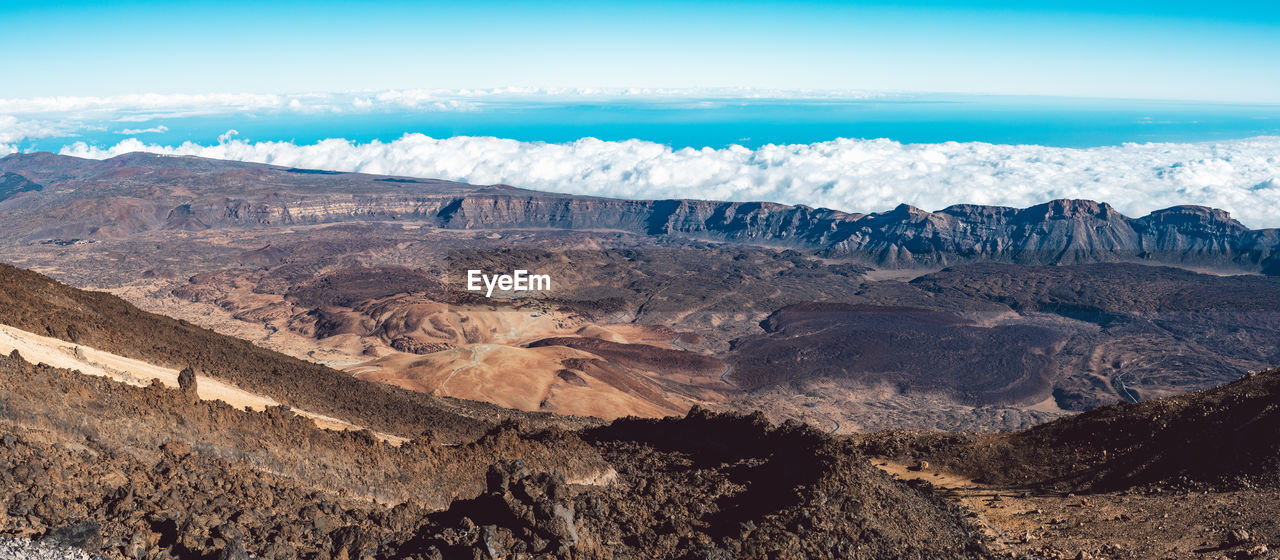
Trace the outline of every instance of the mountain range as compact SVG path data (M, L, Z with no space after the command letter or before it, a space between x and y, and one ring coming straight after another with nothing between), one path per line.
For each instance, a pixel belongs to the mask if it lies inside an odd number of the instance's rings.
M10 155L0 160L5 177L0 197L6 217L0 226L9 232L18 224L27 225L14 241L80 238L120 238L156 230L196 231L220 228L330 224L366 220L404 220L444 229L551 228L570 230L615 230L653 236L674 236L811 249L830 257L852 258L877 267L903 268L941 266L977 261L1044 264L1133 261L1169 264L1228 267L1244 271L1276 271L1280 229L1251 230L1220 210L1195 206L1171 207L1136 218L1126 217L1105 203L1080 200L1056 200L1024 209L960 204L931 213L905 204L886 212L867 214L763 202L718 202L694 200L622 200L531 191L503 185L477 186L444 181L353 174L137 153L99 161L39 153Z

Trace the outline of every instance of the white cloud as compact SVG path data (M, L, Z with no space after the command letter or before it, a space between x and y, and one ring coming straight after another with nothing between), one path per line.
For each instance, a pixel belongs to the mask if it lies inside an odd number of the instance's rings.
M14 114L139 110L162 110L204 108L211 110L233 109L237 110L271 108L279 107L285 103L283 96L271 94L131 94L127 95L100 97L90 97L59 96L53 97L0 99L0 112Z
M1186 203L1224 208L1251 227L1280 227L1280 152L1280 136L1207 143L1134 144L1082 149L977 143L905 144L887 140L839 140L801 145L769 145L753 150L738 146L721 149L674 149L647 141L608 142L590 138L563 144L533 143L486 137L433 138L411 133L395 141L358 144L337 138L303 146L285 142L250 142L226 139L211 147L192 143L165 147L130 139L105 149L78 143L62 150L65 154L98 159L138 151L269 163L286 166L449 179L481 184L504 183L533 189L628 198L691 198L750 201L763 200L864 212L886 210L904 202L932 210L958 203L1028 206L1056 198L1084 198L1109 202L1128 215L1139 216L1155 209Z
M488 102L539 102L588 99L594 100L651 98L672 100L689 99L862 99L901 95L848 90L768 90L744 88L701 88L679 89L642 88L614 89L582 88L532 88L508 87L487 89L420 89L333 93L267 94L161 94L151 93L99 97L87 96L65 96L30 98L0 98L0 114L73 114L79 116L108 114L117 122L138 122L163 117L221 114L250 111L280 111L334 113L388 109L414 109L434 111L459 111L474 110Z
M70 128L67 124L41 120L22 119L9 115L0 115L0 143L16 142L26 139L42 138L65 135L69 133Z
M126 128L116 131L116 134L131 135L153 133L164 133L169 131L168 127L164 125L159 125L159 126L141 129L133 128Z

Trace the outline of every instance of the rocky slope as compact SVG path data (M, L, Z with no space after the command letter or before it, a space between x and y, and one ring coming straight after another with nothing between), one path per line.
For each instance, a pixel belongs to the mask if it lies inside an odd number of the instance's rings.
M979 435L944 435L916 432L886 432L865 437L864 448L879 455L926 461L987 482L1045 487L1066 491L1111 491L1141 488L1175 487L1219 491L1257 488L1280 489L1280 442L1275 435L1280 428L1280 408L1275 397L1280 390L1280 369L1250 374L1221 387L1148 401L1107 406L1015 433Z
M437 398L381 384L366 383L329 368L290 357L174 319L145 312L110 294L77 290L30 271L0 264L0 322L26 331L92 347L131 358L176 369L191 367L201 373L290 405L311 410L391 434L414 437L429 431L448 441L472 438L499 422L516 416L535 423L562 423L568 420L545 415L527 415L480 403Z
M1280 388L1280 369L1250 374L1220 387L1138 403L1112 405L1019 432L987 435L894 431L854 436L879 466L904 478L928 481L971 510L995 536L995 549L1020 557L1063 559L1070 558L1140 559L1155 558L1272 559L1280 542L1280 475L1280 415L1276 396Z
M0 177L0 202L24 192L37 192L43 190L43 186L29 180L22 175L10 172L4 172Z
M519 422L506 423L462 445L447 445L426 436L396 447L361 433L320 430L282 408L251 413L218 402L196 401L183 391L158 386L138 387L30 363L16 356L0 356L0 381L8 388L0 420L0 534L72 546L113 559L262 558L276 559L453 558L977 558L986 546L960 511L922 488L901 483L874 469L854 446L799 425L771 426L759 416L719 415L696 409L687 417L655 421L628 419L589 431L535 430Z
M98 162L48 154L15 154L0 160L8 198L0 197L0 232L16 243L55 239L120 238L155 230L201 231L212 228L308 225L363 220L398 220L451 229L511 229L516 228L605 229L657 236L681 236L802 247L883 266L907 268L983 260L1029 263L1078 263L1132 260L1270 271L1278 266L1275 254L1280 238L1276 230L1250 230L1220 210L1187 206L1164 209L1140 218L1125 217L1103 202L1058 200L1024 209L963 205L930 212L904 205L888 212L864 214L760 202L721 202L682 200L621 200L537 192L499 185L483 187L443 181L313 171L254 164L133 153Z

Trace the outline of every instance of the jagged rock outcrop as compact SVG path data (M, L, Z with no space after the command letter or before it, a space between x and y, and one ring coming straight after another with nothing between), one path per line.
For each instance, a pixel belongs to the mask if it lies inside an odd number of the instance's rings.
M400 554L418 554L428 558L441 557L447 558L464 557L500 558L548 554L563 558L579 540L577 524L571 496L562 473L532 473L521 460L499 462L491 466L487 474L487 491L475 499L455 501L449 510L428 516L429 523L421 528L419 536L401 548Z
M194 396L197 394L197 381L194 369L190 367L186 367L180 371L177 380L180 391L187 395Z
M1250 230L1221 210L1192 206L1171 207L1140 218L1126 217L1105 203L1082 200L1056 200L1024 209L959 204L932 213L904 204L890 211L866 214L765 202L725 202L690 200L624 200L531 191L503 185L480 186L444 181L303 170L256 164L132 153L100 162L47 154L16 154L0 159L0 204L9 190L32 191L6 207L0 226L6 238L21 243L74 238L120 239L148 231L285 226L375 220L412 222L431 227L455 229L506 228L607 229L653 236L678 236L819 250L828 256L854 258L876 266L905 268L988 261L1034 264L1061 264L1125 261L1234 267L1249 271L1280 272L1280 234L1275 230Z

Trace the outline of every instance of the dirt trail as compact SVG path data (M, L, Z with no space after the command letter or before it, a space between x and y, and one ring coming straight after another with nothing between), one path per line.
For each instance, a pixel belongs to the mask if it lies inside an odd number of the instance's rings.
M1280 505L1272 491L1261 489L1221 492L1172 491L1100 493L1080 495L1033 491L1021 488L988 486L932 466L914 471L907 464L875 457L871 464L902 480L923 480L931 483L940 495L969 510L997 555L1011 553L1019 557L1055 559L1084 558L1111 559L1183 558L1271 558L1264 549L1275 548ZM1254 537L1246 543L1231 543L1229 536L1232 529L1245 529Z
M42 336L6 325L0 324L0 353L7 354L16 349L27 361L81 372L87 375L100 376L137 386L144 386L156 379L168 387L177 387L178 370L167 368L49 337ZM197 394L201 400L221 400L232 406L257 410L280 405L278 401L268 397L246 391L231 384L207 376L197 375ZM362 427L331 417L293 408L294 413L312 419L318 427L333 430L358 430ZM407 439L389 434L374 432L377 437L395 445L403 443Z
M985 535L996 550L1020 553L1019 545L1023 544L1022 533L1014 533L1012 527L1002 521L1012 510L1033 509L1019 507L1020 492L983 486L963 476L934 469L916 469L906 464L882 458L873 458L872 462L877 467L901 480L925 480L940 490L941 494L957 502L974 514Z

